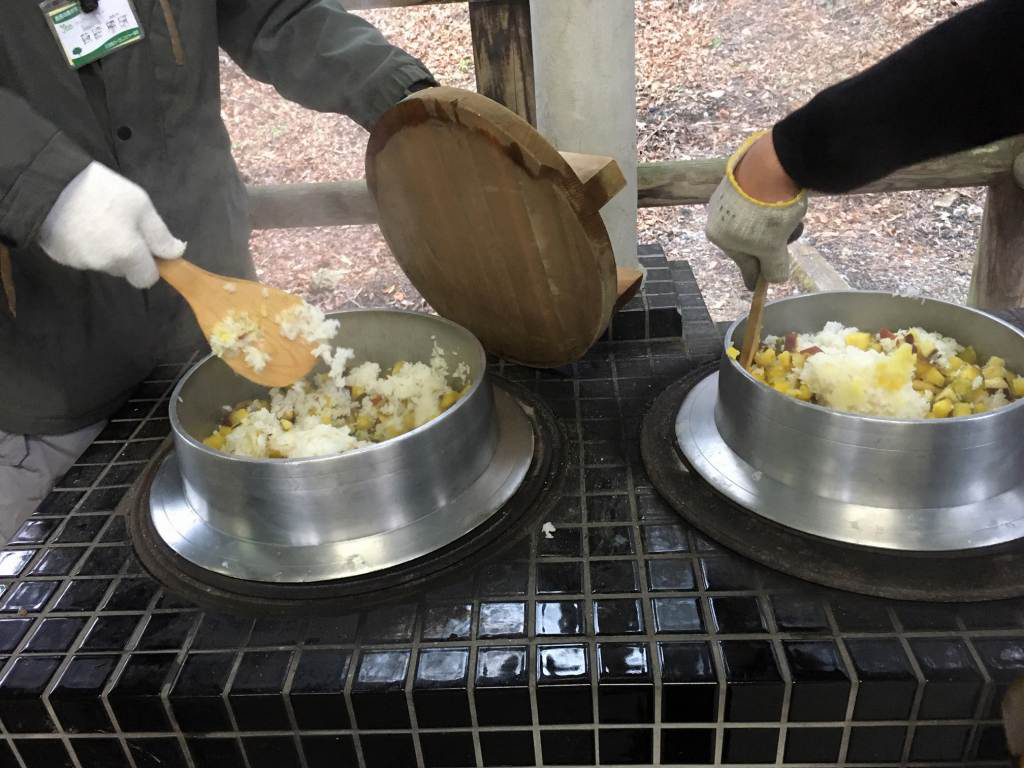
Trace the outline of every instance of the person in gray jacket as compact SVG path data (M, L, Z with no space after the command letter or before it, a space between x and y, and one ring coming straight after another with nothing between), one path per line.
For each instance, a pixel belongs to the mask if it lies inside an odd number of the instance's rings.
M413 91L437 84L422 63L387 42L371 24L345 11L339 0L133 0L143 39L78 68L36 0L7 0L0 8L0 244L8 250L3 287L17 299L13 307L0 290L0 535L6 540L160 360L199 344L198 329L180 298L158 276L154 258L186 258L211 271L238 277L252 277L246 194L234 162L220 110L218 47L223 48L249 76L272 85L286 98L312 109L345 114L366 128ZM94 13L99 22L130 4L120 0L81 0L80 13Z

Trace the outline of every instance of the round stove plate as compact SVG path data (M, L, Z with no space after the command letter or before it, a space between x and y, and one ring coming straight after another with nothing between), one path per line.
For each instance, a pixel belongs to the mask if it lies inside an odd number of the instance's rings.
M282 546L234 537L210 525L188 504L174 453L168 456L157 471L150 494L149 512L158 535L171 550L194 564L224 576L251 581L290 583L312 583L365 575L407 563L449 545L487 520L511 498L527 474L534 452L534 433L530 420L513 397L501 388L495 388L495 404L499 426L499 442L491 464L470 488L415 523L389 532L355 539L310 546Z
M890 550L934 552L981 548L1008 542L1024 536L1024 483L1002 494L974 504L940 508L893 509L853 504L814 495L780 482L756 470L733 452L719 434L714 417L718 388L718 374L714 373L701 380L686 396L676 416L675 433L679 447L689 463L713 488L737 504L775 523L815 536L852 545Z

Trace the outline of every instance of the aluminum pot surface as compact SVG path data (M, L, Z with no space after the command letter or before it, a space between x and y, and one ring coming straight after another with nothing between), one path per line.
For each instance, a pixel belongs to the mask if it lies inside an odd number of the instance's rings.
M394 439L341 455L303 459L267 460L231 456L206 447L200 441L215 428L223 414L223 407L267 395L267 390L237 375L214 355L199 362L181 379L171 398L170 417L176 453L189 504L207 523L237 538L284 546L310 546L359 538L404 527L437 510L470 486L485 471L497 447L498 431L492 386L487 378L485 352L471 332L442 318L411 312L372 309L335 313L341 327L334 343L354 349L353 365L372 360L386 369L399 360L428 362L435 342L444 350L451 370L461 361L468 365L473 383L468 393L436 419Z
M783 395L755 379L722 352L714 424L728 447L755 469L787 485L804 489L807 493L850 503L893 509L950 507L983 501L1020 484L1024 471L1024 400L988 413L949 419L913 420L884 419L841 413ZM937 300L895 296L886 292L848 292L808 294L773 302L765 307L763 334L782 336L791 331L809 333L818 331L830 320L874 332L884 327L895 329L917 326L957 339L961 344L975 346L981 361L994 354L1004 358L1009 369L1024 373L1024 333L986 313ZM741 346L744 320L732 324L723 344Z

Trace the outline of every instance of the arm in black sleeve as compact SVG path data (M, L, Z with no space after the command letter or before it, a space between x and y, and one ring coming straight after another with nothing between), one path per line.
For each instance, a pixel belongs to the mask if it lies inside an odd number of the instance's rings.
M800 186L824 192L845 192L880 178L897 169L932 158L981 145L1024 132L1024 0L984 0L939 25L864 72L820 92L810 102L780 121L773 130L773 143L783 168Z

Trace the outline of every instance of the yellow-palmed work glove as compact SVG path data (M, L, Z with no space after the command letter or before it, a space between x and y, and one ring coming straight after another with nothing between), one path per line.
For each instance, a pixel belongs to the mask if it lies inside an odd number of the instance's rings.
M754 289L758 277L762 272L767 282L780 283L789 279L791 265L787 245L800 227L807 209L807 191L801 191L791 200L774 203L764 203L752 198L739 187L734 174L735 168L746 152L765 132L761 132L749 138L729 159L724 177L710 199L705 232L708 239L738 265L748 290Z

